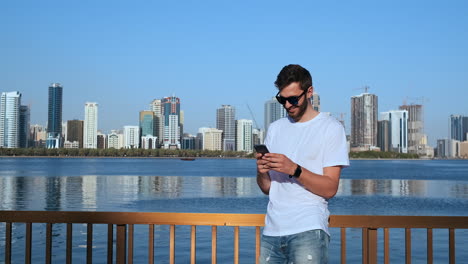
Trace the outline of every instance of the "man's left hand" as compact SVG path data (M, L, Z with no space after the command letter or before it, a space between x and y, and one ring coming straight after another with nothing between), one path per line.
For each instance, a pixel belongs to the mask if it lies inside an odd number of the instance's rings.
M267 166L272 170L284 173L289 175L293 175L297 167L297 164L292 161L286 156L282 154L274 153L266 153L263 159L268 161Z

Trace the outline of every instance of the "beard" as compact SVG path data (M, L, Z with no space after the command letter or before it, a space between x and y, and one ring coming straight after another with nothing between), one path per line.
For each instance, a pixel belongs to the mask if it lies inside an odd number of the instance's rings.
M303 100L302 104L297 106L292 106L288 109L298 108L299 111L295 114L288 111L287 112L289 116L290 117L296 122L298 122L302 117L306 111L308 106L308 102L307 98L304 100ZM288 110L287 108L286 110Z

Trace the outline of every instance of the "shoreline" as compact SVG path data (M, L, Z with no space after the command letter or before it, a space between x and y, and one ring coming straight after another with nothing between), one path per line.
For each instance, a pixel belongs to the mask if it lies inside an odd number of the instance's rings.
M253 159L255 158L239 157L146 157L128 156L122 157L124 156L25 156L0 156L0 158L67 158L74 159L78 158L101 159L107 158L126 159L182 159L186 158L201 159ZM364 160L362 161L381 160L387 161L394 160L412 160L417 161L440 160L468 160L468 159L454 158L441 159L435 158L420 158L416 159L404 158L398 159L400 158L349 158L349 160Z

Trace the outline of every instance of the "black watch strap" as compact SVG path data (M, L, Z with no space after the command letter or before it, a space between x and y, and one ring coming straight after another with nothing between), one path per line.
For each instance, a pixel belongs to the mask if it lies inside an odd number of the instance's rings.
M289 175L289 178L296 177L294 178L299 178L300 174L301 176L302 170L301 166L297 164L297 167L293 175Z

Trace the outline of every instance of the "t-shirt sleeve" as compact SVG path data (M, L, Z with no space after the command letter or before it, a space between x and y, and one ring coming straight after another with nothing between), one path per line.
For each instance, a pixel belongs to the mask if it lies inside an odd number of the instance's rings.
M324 167L341 166L345 166L345 167L349 166L349 161L348 150L345 132L344 128L339 122L335 122L328 128L324 151L323 160Z

